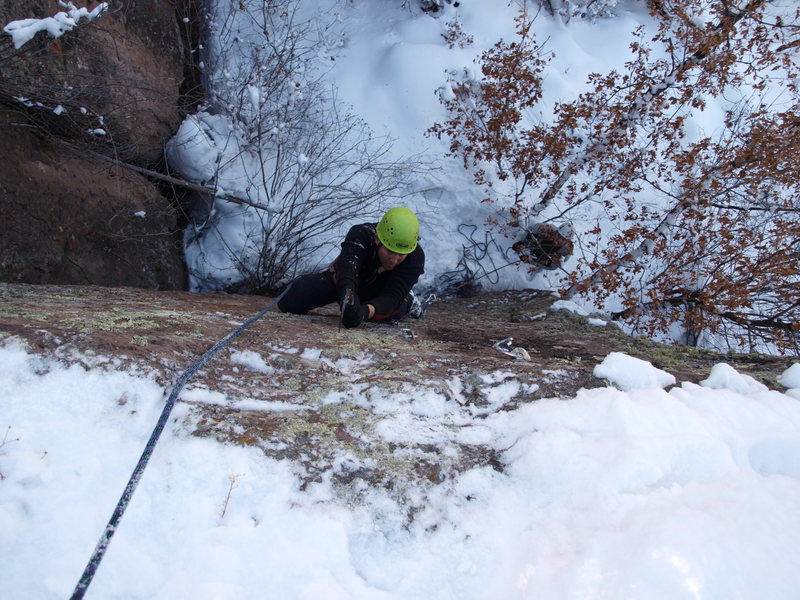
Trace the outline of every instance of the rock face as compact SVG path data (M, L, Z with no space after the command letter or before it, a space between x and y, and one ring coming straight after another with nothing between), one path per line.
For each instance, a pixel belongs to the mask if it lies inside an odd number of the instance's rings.
M17 50L4 33L0 45L0 131L5 142L0 146L0 280L33 283L69 283L184 290L186 281L180 242L179 216L173 202L156 184L135 172L97 157L103 155L119 162L155 169L161 164L164 144L181 122L181 93L184 82L184 46L181 34L182 18L188 11L189 0L127 0L111 3L108 12L92 23L82 20L76 28L56 40L43 32ZM0 4L0 25L19 19L49 17L66 9L53 0L10 0Z
M343 498L359 501L358 495L376 485L392 491L412 515L421 499L414 490L421 484L432 487L451 482L456 474L477 466L504 469L493 444L481 435L459 433L486 418L546 398L573 398L580 388L602 387L605 383L594 376L594 369L611 351L623 351L674 375L679 382L705 380L716 363L724 362L774 389L789 361L776 357L712 353L684 347L670 347L623 335L614 325L594 326L585 318L551 307L556 298L546 292L528 291L486 294L472 299L445 299L432 304L421 320L404 320L400 327L372 322L353 330L340 329L335 304L302 317L269 311L193 374L187 386L200 391L200 396L181 395L187 429L199 436L255 447L272 457L290 461L304 484L328 475ZM269 305L270 299L256 296L73 286L42 286L0 283L0 346L12 338L23 342L35 353L74 363L147 373L168 389L195 361L238 326ZM418 437L386 439L381 424L386 410L368 399L395 397L399 410L409 396L433 396L460 410L464 421L433 410L414 413L414 419L436 431L449 430L452 441L447 448ZM513 345L527 350L529 360L516 360L494 349L496 342L513 336Z

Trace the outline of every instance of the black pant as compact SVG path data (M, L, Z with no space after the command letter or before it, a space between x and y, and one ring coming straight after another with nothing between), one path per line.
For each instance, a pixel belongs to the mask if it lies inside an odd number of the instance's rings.
M299 277L292 282L291 288L278 304L279 309L283 312L295 314L307 314L310 310L333 303L339 303L339 291L333 279L333 273L329 271L304 275ZM397 309L389 314L372 320L399 320L407 315L411 305L411 298L409 294ZM359 300L363 303L368 303L374 296L364 297L359 294Z

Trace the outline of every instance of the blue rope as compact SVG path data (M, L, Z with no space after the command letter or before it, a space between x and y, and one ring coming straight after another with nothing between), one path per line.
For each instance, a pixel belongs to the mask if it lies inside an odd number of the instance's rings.
M137 486L173 409L180 392L190 377L225 346L251 325L275 307L291 287L291 283L270 305L229 333L201 356L183 373L174 386L170 395L165 404L158 421L102 535L72 595L70 600L82 600L97 570L111 540Z

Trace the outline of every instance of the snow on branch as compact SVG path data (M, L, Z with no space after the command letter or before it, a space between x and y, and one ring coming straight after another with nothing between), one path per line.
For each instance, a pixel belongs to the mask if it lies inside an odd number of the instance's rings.
M60 5L68 10L64 12L58 12L55 16L38 19L24 19L11 22L4 27L3 31L12 37L14 45L18 49L33 38L39 31L46 31L54 38L58 38L68 31L70 31L76 27L81 18L86 18L89 23L100 17L108 8L108 2L101 3L91 11L85 8L78 8L71 2L60 1Z

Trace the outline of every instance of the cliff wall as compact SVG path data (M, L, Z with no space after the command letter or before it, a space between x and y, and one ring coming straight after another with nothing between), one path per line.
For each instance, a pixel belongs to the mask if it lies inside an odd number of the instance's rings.
M0 40L0 207L0 280L7 282L128 286L154 289L185 289L186 279L180 240L181 217L174 191L122 165L132 165L157 171L164 171L163 147L180 123L187 95L195 85L188 59L193 26L196 32L196 8L190 0L120 0L110 3L106 13L91 23L82 19L76 28L57 38L42 32L17 50L6 33ZM9 0L0 4L0 24L27 18L42 19L67 10L54 0Z

